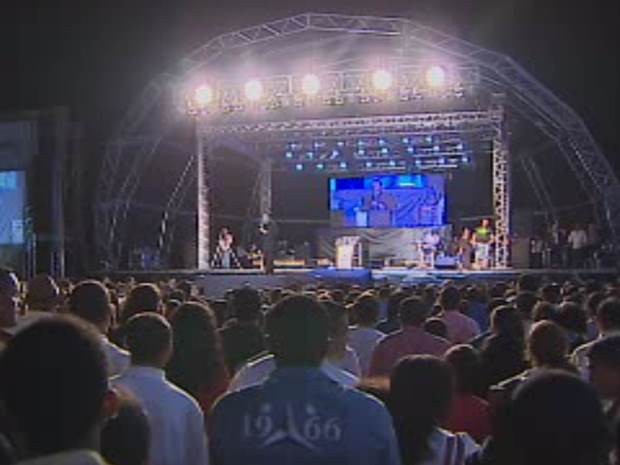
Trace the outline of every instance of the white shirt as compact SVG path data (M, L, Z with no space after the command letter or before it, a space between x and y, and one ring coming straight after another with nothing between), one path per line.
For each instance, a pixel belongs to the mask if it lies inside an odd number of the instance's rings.
M204 425L204 416L197 402L189 395L166 380L163 370L150 367L138 366L132 366L122 375L114 378L110 381L117 388L126 389L135 396L147 413L151 430L150 465L208 465L209 461L208 457L207 440Z
M567 240L573 250L578 250L583 248L588 245L588 239L586 231L582 229L577 230L572 230L569 235Z
M357 353L360 363L363 376L367 376L369 369L373 351L377 345L385 336L385 334L373 328L358 326L353 326L348 333L348 340L349 344Z
M430 458L421 462L419 465L446 465L446 459L448 438L456 436L453 434L438 427L431 435L429 439L429 446L432 454ZM463 457L466 458L479 450L479 447L473 439L468 435L464 433L459 435L463 441L464 451ZM455 444L452 454L452 462L448 465L462 465L461 463L457 464L456 461L456 446Z
M119 375L129 368L130 362L130 354L113 343L109 341L106 336L102 336L102 341L107 363L108 372L108 376L111 377Z
M276 362L273 354L268 354L258 359L244 364L236 374L229 385L228 392L238 391L248 387L262 384L276 368ZM334 381L346 387L356 387L359 383L359 378L346 371L341 369L329 362L324 361L320 367L324 374Z

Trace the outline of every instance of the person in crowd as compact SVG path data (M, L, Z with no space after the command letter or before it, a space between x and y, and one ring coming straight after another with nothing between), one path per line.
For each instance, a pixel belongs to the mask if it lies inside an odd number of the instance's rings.
M536 303L532 311L532 319L533 323L546 320L555 321L557 317L557 307L556 305L546 301L540 301Z
M599 340L609 336L620 334L620 299L616 298L608 298L601 302L596 312L595 318L598 328ZM582 374L587 380L588 376L588 353L592 347L596 342L596 340L584 344L576 348L572 355L572 360Z
M561 287L556 283L550 283L543 286L541 290L541 295L542 301L555 305L561 304Z
M237 465L243 463L258 465L271 465L284 461L291 464L316 464L397 465L401 464L395 435L388 412L379 401L354 389L347 389L331 381L319 368L328 350L329 322L325 309L315 299L298 295L283 299L267 314L268 345L276 360L277 368L263 384L228 394L217 402L210 415L211 456L215 465Z
M391 376L390 387L389 406L397 434L403 465L463 465L467 457L477 451L478 447L468 434L453 434L441 428L450 413L453 395L453 380L450 366L435 356L408 356L401 359L396 366Z
M392 293L388 299L387 310L387 315L386 319L379 322L377 326L377 329L385 334L389 334L398 330L401 329L400 315L399 314L401 301L407 298L407 294L401 290Z
M569 234L567 239L569 250L569 259L571 268L580 268L584 266L588 245L588 237L585 228L580 224L575 224Z
M428 333L446 340L448 336L447 327L444 321L439 318L433 317L427 319L424 323L423 329Z
M477 443L482 443L491 433L491 420L489 404L477 395L480 393L480 359L478 353L471 345L457 345L447 351L444 358L452 370L455 386L455 394L449 416L445 424L446 429L453 432L467 432Z
M599 305L607 298L606 294L600 290L596 290L591 292L587 295L585 307L588 319L587 324L587 333L586 338L590 341L594 340L600 335L597 323L597 314Z
M231 300L231 312L234 317L233 321L229 320L219 332L221 337L225 358L229 373L234 373L245 362L265 350L263 335L260 327L262 303L260 293L249 286L234 290Z
M4 268L0 268L0 352L3 350L6 344L17 332L19 319L19 311L20 297L19 282L16 276L11 270Z
M348 345L349 317L349 313L345 307L328 299L324 299L319 301L321 302L328 314L329 320L330 340L325 362L349 373L358 379L362 376L362 371L359 357L355 350Z
M55 465L60 464L103 465L103 461L99 455L99 440L101 429L106 420L116 414L116 397L108 386L105 355L102 349L99 336L92 327L74 318L53 316L35 322L10 340L0 359L0 402L3 407L3 418L8 426L8 434L20 464Z
M161 293L156 285L149 283L143 283L137 285L131 289L123 305L120 316L120 322L123 324L136 314L146 312L151 312L160 313L162 310L162 300Z
M379 301L371 295L362 295L353 306L353 311L355 314L356 325L349 328L348 337L349 344L359 357L362 375L367 376L369 371L372 354L376 346L386 335L375 328L379 314Z
M61 303L61 297L60 290L55 281L51 276L44 274L38 274L28 282L25 303L30 313L41 312L48 313L57 311Z
M538 302L538 298L535 293L528 291L520 291L517 295L514 301L514 306L519 313L522 319L525 335L528 335L533 324L533 311L534 307Z
M390 285L386 285L379 288L378 291L377 297L379 305L379 310L378 321L381 321L387 318L387 313L389 301L390 297L392 293L392 289Z
M609 425L613 426L617 425L620 420L620 335L614 335L598 340L592 345L587 355L589 362L589 377L592 384L597 390L602 398L608 405L606 415Z
M505 425L501 428L502 432L497 438L495 447L496 453L492 460L472 461L472 465L480 463L496 465L548 465L552 464L571 465L608 465L609 437L600 400L592 388L576 376L560 371L550 371L533 377L518 388L508 406L508 413L504 418Z
M459 307L461 299L459 290L453 286L448 286L441 290L439 297L439 303L442 309L441 317L445 322L448 328L448 339L454 344L466 343L480 334L480 329L477 323L471 318L463 314L459 311Z
M571 350L572 350L585 343L587 336L587 316L585 310L578 304L573 302L565 301L558 307L558 311L555 320L566 332L568 337Z
M188 394L167 380L163 369L168 363L172 355L173 347L173 337L170 325L161 315L151 312L135 314L126 324L126 344L131 355L131 367L121 375L112 379L112 383L116 388L127 391L137 399L146 412L149 419L151 438L149 459L150 465L204 465L209 463L204 425L204 416L197 402Z
M527 366L525 358L525 347L523 325L521 317L515 308L510 306L503 306L494 310L491 317L492 334L485 342L481 350L481 381L484 390L523 371Z
M219 335L216 326L215 318L211 310L207 306L194 302L189 302L181 305L171 321L174 345L173 354L166 367L167 378L174 384L192 395L198 402L204 414L207 415L214 401L227 390L230 379L225 363Z
M517 280L517 284L516 288L517 292L530 292L537 295L540 285L540 277L534 274L524 273L519 276Z
M480 288L476 286L472 286L466 290L467 306L467 315L474 319L482 332L486 332L489 325L490 316L488 303L485 300L484 294Z
M406 355L427 354L442 357L450 345L449 341L425 332L422 327L428 315L428 309L422 300L416 297L411 297L401 301L400 312L403 329L387 336L378 343L372 355L369 371L369 376L389 376L399 359Z
M150 435L150 428L147 415L139 402L127 395L121 395L117 416L108 420L103 428L101 435L101 454L111 465L149 465Z
M112 319L112 310L108 290L100 282L92 280L87 280L80 283L74 287L69 297L68 302L69 312L74 315L90 323L96 327L101 336L103 346L105 351L109 376L115 376L127 369L130 363L129 353L108 340L107 335L111 327Z

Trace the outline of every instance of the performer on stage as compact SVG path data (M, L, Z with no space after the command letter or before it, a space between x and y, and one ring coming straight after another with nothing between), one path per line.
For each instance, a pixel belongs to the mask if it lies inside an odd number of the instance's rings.
M421 245L422 263L424 267L435 268L435 261L441 242L441 237L436 229L434 229L429 231L424 235L423 240Z
M263 214L259 228L259 232L261 236L263 263L263 270L268 274L273 274L274 268L274 255L277 236L277 226L271 219L268 214Z
M470 269L472 264L472 253L473 249L472 240L472 234L470 228L464 227L461 235L458 239L457 244L457 252L459 259L460 267L463 269Z
M491 265L491 246L493 239L493 233L488 219L483 219L480 225L475 230L473 239L475 254L475 264L477 269L488 269Z
M227 227L222 227L218 236L218 241L212 264L213 268L220 268L222 269L239 268L239 261L234 251L233 245L234 243L234 237Z

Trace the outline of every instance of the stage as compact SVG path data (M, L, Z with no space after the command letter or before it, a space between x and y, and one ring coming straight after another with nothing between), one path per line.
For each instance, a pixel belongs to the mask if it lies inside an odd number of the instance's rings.
M357 284L363 286L384 283L390 283L395 285L440 284L448 280L457 283L470 283L510 281L525 273L538 275L552 281L562 282L568 279L584 280L591 279L614 280L618 275L618 271L613 269L497 269L476 271L472 270L454 270L387 268L371 269L362 268L347 270L331 268L288 268L276 269L273 275L267 275L259 270L248 269L203 271L192 269L175 270L123 271L110 272L105 275L115 279L133 277L139 281L154 281L172 278L191 280L199 288L204 295L212 299L222 298L227 290L246 285L258 288L300 286L324 283L333 285L340 284Z

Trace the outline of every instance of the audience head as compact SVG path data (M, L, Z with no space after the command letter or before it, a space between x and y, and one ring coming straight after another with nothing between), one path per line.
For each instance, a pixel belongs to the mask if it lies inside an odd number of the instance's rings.
M614 335L596 341L591 347L587 355L589 360L590 377L591 381L604 399L620 399L620 335Z
M242 287L234 291L232 298L232 314L241 322L255 322L260 319L261 314L262 302L260 294L256 289L249 287Z
M414 326L419 327L423 325L429 313L429 310L423 300L417 297L410 297L403 300L400 304L400 311L401 321L404 326Z
M546 320L555 321L557 314L557 310L556 305L546 301L540 301L534 306L532 314L532 320L535 322L543 321Z
M605 298L605 293L597 291L589 294L587 298L585 307L589 317L592 319L596 319L597 312L599 306Z
M283 366L317 366L321 363L327 352L329 336L329 319L326 311L316 300L305 296L295 295L282 300L268 312L266 323L266 330L270 349L276 358L278 365Z
M112 321L112 312L109 293L106 287L99 282L91 280L80 282L76 287L74 287L69 297L69 312L96 326L103 334L107 333Z
M88 325L70 317L53 317L42 319L23 330L9 342L0 360L0 399L7 416L12 438L23 448L22 452L30 456L46 455L73 449L89 448L97 450L99 446L98 438L109 393L105 357L98 334Z
M179 307L171 321L171 326L174 344L173 354L166 368L168 378L174 383L194 395L198 395L201 389L212 382L224 369L223 353L214 315L210 308L197 302L186 302Z
M601 333L608 333L620 331L620 299L616 298L609 298L604 300L600 303L596 312L596 318L597 324Z
M106 422L101 434L101 452L106 461L115 465L148 465L149 451L151 438L149 422L146 413L138 402L125 394L120 400L118 414Z
M400 314L400 305L401 301L407 298L407 294L401 290L395 292L391 294L390 298L388 299L387 314L387 319L391 321L399 320Z
M320 302L327 314L329 325L329 335L332 341L335 340L342 340L344 345L346 345L346 339L349 323L348 311L343 305L332 300L327 299L325 300L321 300Z
M35 276L28 282L27 291L25 302L30 310L46 311L49 312L55 311L60 302L60 291L54 279L50 276L45 274L40 274Z
M448 417L451 405L453 390L453 381L449 365L434 356L409 356L401 359L393 370L390 383L390 399L389 404L398 438L403 462L409 464L415 464L420 463L430 455L429 439L434 430Z
M514 303L516 308L521 315L525 320L531 320L534 307L537 303L538 299L534 293L529 291L520 291L517 295Z
M564 368L569 366L567 359L569 348L569 342L565 332L556 324L550 321L541 321L533 325L527 341L527 349L530 361L534 367L547 367Z
M537 293L538 289L540 285L540 281L539 277L533 274L522 274L517 281L517 290L520 292L526 292Z
M494 334L508 337L520 340L524 340L524 329L522 320L519 314L515 308L511 306L501 306L494 310L491 316L491 327Z
M379 301L371 294L365 293L358 298L353 307L353 311L355 316L355 321L358 325L366 327L374 327L378 321L379 315Z
M518 465L548 465L552 464L573 465L592 465L608 463L602 460L608 452L608 436L605 419L600 401L593 389L577 377L568 373L551 371L531 378L517 389L509 406L508 422L512 446L511 458L517 458Z
M481 364L479 356L476 350L470 345L461 344L451 347L446 353L444 357L451 369L454 377L455 388L456 392L463 394L474 394L478 392L480 375L480 370Z
M446 286L440 293L439 298L439 302L441 306L444 311L449 311L458 310L461 298L459 290L454 286Z
M132 365L148 366L159 368L165 367L171 357L173 345L172 331L168 322L160 314L149 312L143 312L133 316L126 322L126 345L131 355Z
M425 321L424 326L424 330L429 333L438 337L446 339L448 338L448 331L447 326L443 320L439 318L430 318Z
M17 324L19 305L19 298L20 294L19 287L19 282L16 276L11 270L4 268L0 268L0 328L5 327L11 327Z
M159 289L153 284L147 283L143 283L132 288L124 303L121 318L122 322L126 322L135 315L144 312L150 312L159 313L161 309L161 295Z
M544 285L541 291L542 300L551 304L559 304L561 300L562 291L561 287L556 283L552 283Z
M587 315L580 305L570 302L564 301L558 308L558 312L555 321L566 330L579 334L583 334L587 332Z

